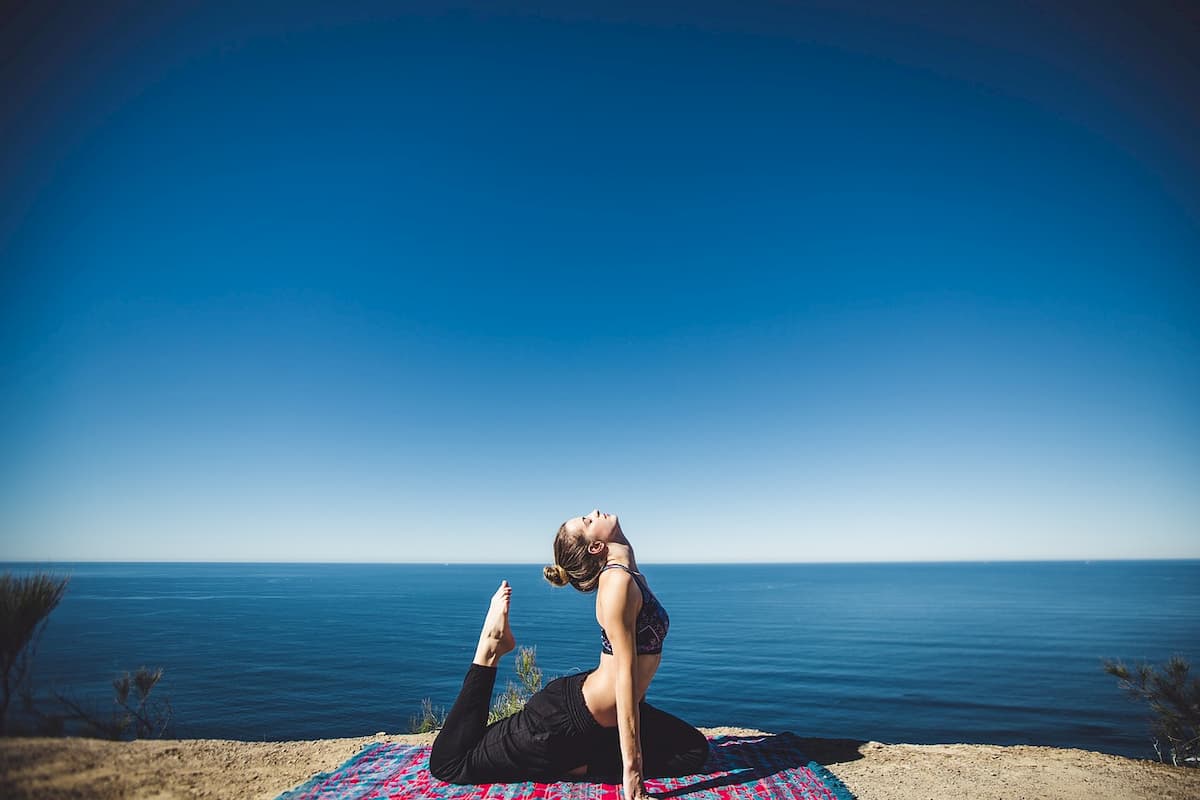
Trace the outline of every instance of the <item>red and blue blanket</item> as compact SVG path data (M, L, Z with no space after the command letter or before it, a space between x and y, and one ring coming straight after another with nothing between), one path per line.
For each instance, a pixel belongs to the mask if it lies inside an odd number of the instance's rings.
M281 794L277 800L416 800L423 797L441 800L621 800L617 785L580 781L545 783L526 782L505 784L453 785L434 779L428 771L429 747L375 742L331 772L319 774L301 786ZM797 737L787 733L774 736L710 738L711 753L702 773L678 778L647 779L647 790L657 798L687 800L855 800L843 783L823 766L805 757Z

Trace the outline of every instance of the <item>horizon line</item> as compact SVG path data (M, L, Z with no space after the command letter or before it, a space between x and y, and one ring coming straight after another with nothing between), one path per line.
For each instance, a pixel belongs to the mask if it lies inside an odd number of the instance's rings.
M940 564L1037 563L1150 562L1175 562L1200 561L1200 555L1193 556L1139 557L1093 557L961 559L861 560L781 561L646 561L642 563L658 566L748 566L819 565ZM249 560L124 560L15 559L11 560L0 560L0 564L27 565L48 564L116 564L241 565L360 565L381 566L385 565L408 566L542 566L545 562L507 561L503 562L426 560L410 561L355 561L295 560L289 561Z

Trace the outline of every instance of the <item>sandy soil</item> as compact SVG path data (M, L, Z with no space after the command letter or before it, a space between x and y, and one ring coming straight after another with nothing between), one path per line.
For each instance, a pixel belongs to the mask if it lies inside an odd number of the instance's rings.
M26 798L87 799L251 798L267 800L346 760L370 741L430 742L433 735L391 736L380 734L373 737L291 742L244 742L213 740L140 741L125 743L86 739L17 738L0 740L0 797L16 800ZM861 800L920 800L964 798L983 800L1200 800L1200 771L1079 750L1029 746L945 745L891 745L875 742L805 739L808 755L831 768ZM743 729L706 729L709 734L754 734Z

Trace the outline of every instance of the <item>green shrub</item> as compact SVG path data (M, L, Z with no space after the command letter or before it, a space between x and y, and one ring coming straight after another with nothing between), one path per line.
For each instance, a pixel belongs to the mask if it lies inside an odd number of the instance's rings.
M521 710L532 695L542 688L543 676L536 662L536 647L520 647L516 654L516 670L519 684L509 681L504 691L493 700L487 720L489 724L514 714ZM420 714L410 718L410 733L423 733L438 730L443 726L446 714L443 708L435 708L428 697L422 700L422 709Z
M430 698L423 698L420 716L410 717L410 733L425 733L437 730L443 726L446 716L445 708L439 707L434 707Z
M1164 760L1161 745L1162 740L1167 743L1172 761L1175 765L1200 766L1200 678L1189 677L1190 664L1181 656L1171 656L1159 672L1153 665L1141 664L1131 669L1119 661L1105 660L1104 671L1117 678L1120 686L1135 700L1148 702L1153 715L1152 728L1155 749L1159 756L1160 761Z
M543 680L542 672L536 663L536 648L528 647L519 647L516 656L516 668L519 685L509 681L505 690L493 702L488 719L489 724L514 714L521 710L532 695L541 689Z

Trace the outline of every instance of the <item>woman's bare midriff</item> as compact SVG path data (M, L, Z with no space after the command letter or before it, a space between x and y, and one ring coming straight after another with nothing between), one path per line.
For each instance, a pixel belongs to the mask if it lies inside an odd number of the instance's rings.
M599 666L586 677L582 688L585 704L595 720L603 727L617 727L616 696L616 663L613 656L601 653ZM636 672L635 697L639 703L644 697L661 661L661 654L644 654L637 657L635 668ZM571 776L578 776L586 773L588 765L584 764L569 771Z
M617 723L616 692L616 681L617 665L613 656L602 653L598 667L587 676L582 687L585 701L589 710L598 723L605 727L615 727ZM644 654L637 657L635 667L635 699L639 702L643 699L661 661L661 654Z

